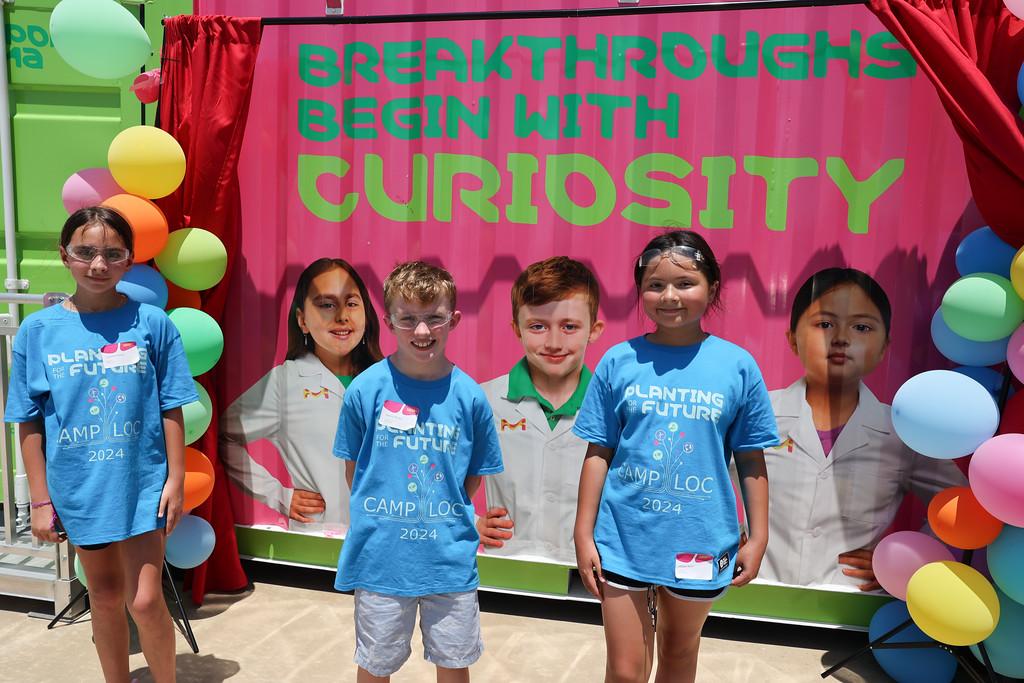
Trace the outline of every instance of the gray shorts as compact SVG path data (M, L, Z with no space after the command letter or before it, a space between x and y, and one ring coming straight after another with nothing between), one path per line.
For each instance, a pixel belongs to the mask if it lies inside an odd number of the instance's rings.
M424 647L424 659L438 666L455 669L467 667L478 660L483 650L480 628L479 607L476 590L414 597L386 595L357 588L354 593L356 642L355 663L373 675L380 677L389 676L398 670L411 654L411 637L415 626L417 606L420 612L420 626Z

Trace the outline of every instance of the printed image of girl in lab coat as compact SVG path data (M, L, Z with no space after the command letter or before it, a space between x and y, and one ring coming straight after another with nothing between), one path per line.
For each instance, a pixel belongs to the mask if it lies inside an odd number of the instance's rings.
M903 444L893 429L890 406L880 402L862 380L877 367L888 347L892 313L887 295L871 276L851 268L829 268L816 273L799 288L793 303L786 341L803 366L806 374L787 388L769 392L782 444L765 452L770 487L769 542L759 578L791 584L841 586L865 591L879 589L872 568L872 551L892 522L908 490L927 504L935 493L951 486L966 485L966 479L953 461L932 459L916 453Z
M233 402L223 414L220 424L220 456L229 477L243 492L288 518L288 530L341 535L347 530L349 518L348 487L344 480L344 463L331 453L345 389L355 376L383 357L379 344L380 323L361 278L352 266L342 259L321 258L308 266L299 277L288 316L288 348L285 362L275 367ZM288 487L249 454L246 445L264 438L276 448L292 481Z

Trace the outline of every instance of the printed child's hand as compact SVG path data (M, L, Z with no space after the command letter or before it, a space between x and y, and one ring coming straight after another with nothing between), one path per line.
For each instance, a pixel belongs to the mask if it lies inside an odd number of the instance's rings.
M576 539L575 543L578 571L586 589L599 600L603 600L603 586L605 582L601 565L600 555L592 538L582 540Z
M736 567L738 572L731 581L731 585L737 587L746 585L758 575L760 566L766 549L766 543L750 538L742 544L737 553L736 560Z
M66 535L60 532L58 527L54 522L54 508L50 505L45 505L41 507L31 509L31 529L33 536L41 541L46 542L58 543L66 538Z
M305 523L311 523L315 521L311 516L321 514L325 511L325 501L319 493L311 491L299 489L294 489L292 494L289 512L289 517L293 520Z
M843 574L850 577L864 580L857 587L862 591L869 591L882 589L876 578L873 569L873 549L862 548L838 555L838 563L849 567L842 570Z
M476 527L483 545L486 547L500 548L504 546L504 541L513 538L514 521L509 518L507 509L502 507L494 507L487 510L485 516L477 519Z
M174 482L169 478L165 484L162 491L158 511L158 517L166 518L164 533L170 535L180 520L183 512L184 494L182 482Z

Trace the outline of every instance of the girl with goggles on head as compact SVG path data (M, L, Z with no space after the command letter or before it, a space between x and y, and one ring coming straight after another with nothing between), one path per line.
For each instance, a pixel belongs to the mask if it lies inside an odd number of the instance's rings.
M705 240L692 231L673 231L651 240L634 263L634 279L642 311L656 325L653 332L612 347L596 367L573 430L589 444L581 475L574 539L579 572L587 589L601 600L607 647L607 669L609 681L645 681L649 678L655 639L658 644L658 681L694 681L701 629L713 603L731 585L744 585L757 575L767 542L768 488L762 449L779 442L767 392L756 363L746 350L703 331L702 319L719 301L722 280L717 260ZM728 466L734 455L739 469L751 527L750 538L742 548Z

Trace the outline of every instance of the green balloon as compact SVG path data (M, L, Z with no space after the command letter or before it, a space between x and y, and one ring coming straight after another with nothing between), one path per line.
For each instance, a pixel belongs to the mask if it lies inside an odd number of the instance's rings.
M74 568L75 574L78 579L83 588L88 588L84 569L81 564L80 557L76 554L74 562Z
M209 395L205 388L197 382L194 382L199 397L198 401L183 406L183 416L186 445L191 444L200 438L210 426L212 418L212 403Z
M169 317L179 331L192 377L200 375L208 371L217 363L223 351L224 341L223 334L217 322L209 315L196 309L188 308L177 308L169 312Z
M206 230L199 228L184 228L170 232L166 246L154 258L163 276L180 287L188 290L199 291L211 288L223 278L227 265L227 254L225 246L217 236Z
M113 0L61 0L53 10L50 21L50 34L55 48L60 56L73 68L86 75L102 79L118 79L137 72L152 53L152 46L149 37L137 18L129 11Z
M1012 284L1007 278L989 273L976 273L961 278L951 285L944 296L941 305L942 317L948 327L956 334L971 341L986 342L1001 340L1011 335L1024 320L1024 303L1015 291Z

